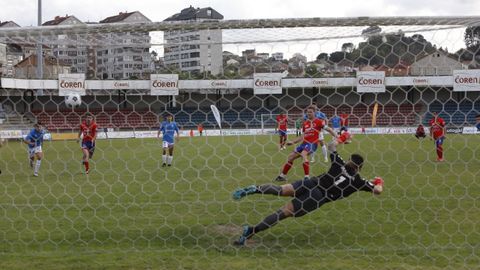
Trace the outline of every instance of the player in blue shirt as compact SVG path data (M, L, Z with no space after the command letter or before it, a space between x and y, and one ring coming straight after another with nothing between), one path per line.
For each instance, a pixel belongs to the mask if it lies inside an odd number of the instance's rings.
M175 132L176 134L176 140L179 141L179 129L177 123L173 119L172 115L168 114L166 117L167 120L162 122L160 125L159 130L157 134L157 138L160 138L160 134L163 133L163 151L162 160L163 162L162 167L171 166L173 158L174 145L175 141ZM168 150L168 157L167 154L167 148Z
M319 143L321 147L325 162L329 162L328 155L327 147L324 139L323 132L320 132L319 137ZM328 125L328 119L325 113L321 112L318 108L315 102L311 104L317 108L317 110L315 113L315 118L322 120L324 122L324 126L327 127ZM316 151L311 154L311 158L310 162L315 162L315 155ZM304 120L307 120L306 115L304 115Z
M34 176L38 177L38 173L41 163L43 156L42 146L43 142L43 138L45 133L42 127L41 123L35 123L34 127L24 139L24 143L28 145L28 151L30 166L32 168L34 167ZM35 156L36 158L36 162L34 166Z
M336 133L340 132L341 124L341 118L337 115L335 115L335 116L331 118L332 127L333 129Z

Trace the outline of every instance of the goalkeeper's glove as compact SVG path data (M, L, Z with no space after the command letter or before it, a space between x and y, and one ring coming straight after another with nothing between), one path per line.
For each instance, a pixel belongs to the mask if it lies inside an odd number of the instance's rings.
M379 185L383 186L384 184L384 180L380 177L375 177L372 182L375 186L378 185Z

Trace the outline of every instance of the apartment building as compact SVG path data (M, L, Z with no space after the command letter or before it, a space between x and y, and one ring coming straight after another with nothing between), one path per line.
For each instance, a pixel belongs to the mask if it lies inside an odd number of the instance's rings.
M65 65L69 65L71 73L87 73L87 48L85 40L85 35L71 34L61 34L63 35L51 36L47 36L45 42L50 45L53 56ZM74 16L70 15L65 16L57 16L53 19L42 24L42 26L52 26L75 25L86 24Z
M20 48L12 48L10 44L6 44L0 43L0 76L7 77L12 77L14 74L14 66L23 59L23 56ZM0 28L21 27L13 21L7 21L1 22L0 20Z
M215 75L222 73L223 68L222 45L222 30L181 30L177 31L165 31L164 38L166 44L164 48L164 60L165 66L173 70L185 71L195 73L202 73L206 72ZM190 22L215 21L221 20L225 17L210 7L206 8L195 8L191 6L184 9L179 13L173 15L166 19L167 22Z
M136 31L134 32L127 32L117 33L113 32L101 34L97 37L99 44L95 49L95 59L94 63L96 72L94 76L100 79L147 79L151 71L153 63L150 52L150 44L151 38L148 32L142 32ZM117 15L108 17L100 21L101 24L128 23L147 23L152 21L138 11L133 12L121 12Z

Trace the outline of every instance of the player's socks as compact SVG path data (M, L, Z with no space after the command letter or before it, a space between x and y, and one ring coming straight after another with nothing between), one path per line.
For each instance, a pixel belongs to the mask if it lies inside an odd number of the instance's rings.
M167 163L167 155L162 155L162 163L165 164Z
M303 166L305 177L308 177L309 175L309 168L310 170L309 162L307 161L303 163Z
M322 153L324 157L324 161L328 162L328 157L327 146L324 144L322 147Z
M86 172L87 174L89 171L89 162L87 161L85 161L84 164Z
M443 148L442 146L438 146L436 150L438 159L441 160L443 159Z
M167 158L167 162L168 166L171 166L172 164L173 156L168 156Z
M263 184L265 185L260 185L256 187L255 193L265 194L269 194L279 196L282 194L282 190L281 186L270 184Z
M37 176L38 176L38 172L41 164L41 160L37 160L35 166L34 171L34 175Z
M287 175L289 170L290 170L293 164L292 162L287 162L284 166L282 172L283 173L279 176L285 177L285 175Z
M261 222L254 227L252 232L246 236L248 238L247 239L259 232L267 229L272 227L285 218L287 217L285 215L281 209L276 212L268 216Z

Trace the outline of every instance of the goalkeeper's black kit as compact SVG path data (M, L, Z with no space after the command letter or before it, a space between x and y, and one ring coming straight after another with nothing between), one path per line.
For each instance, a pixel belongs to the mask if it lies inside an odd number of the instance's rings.
M358 173L356 174L349 168L345 166L345 161L339 156L337 152L331 152L330 157L332 163L330 168L327 173L306 180L302 180L292 183L295 191L294 198L292 201L294 208L294 216L298 217L306 214L318 208L324 204L330 202L348 197L353 193L360 190L365 191L372 192L375 186L361 177Z

